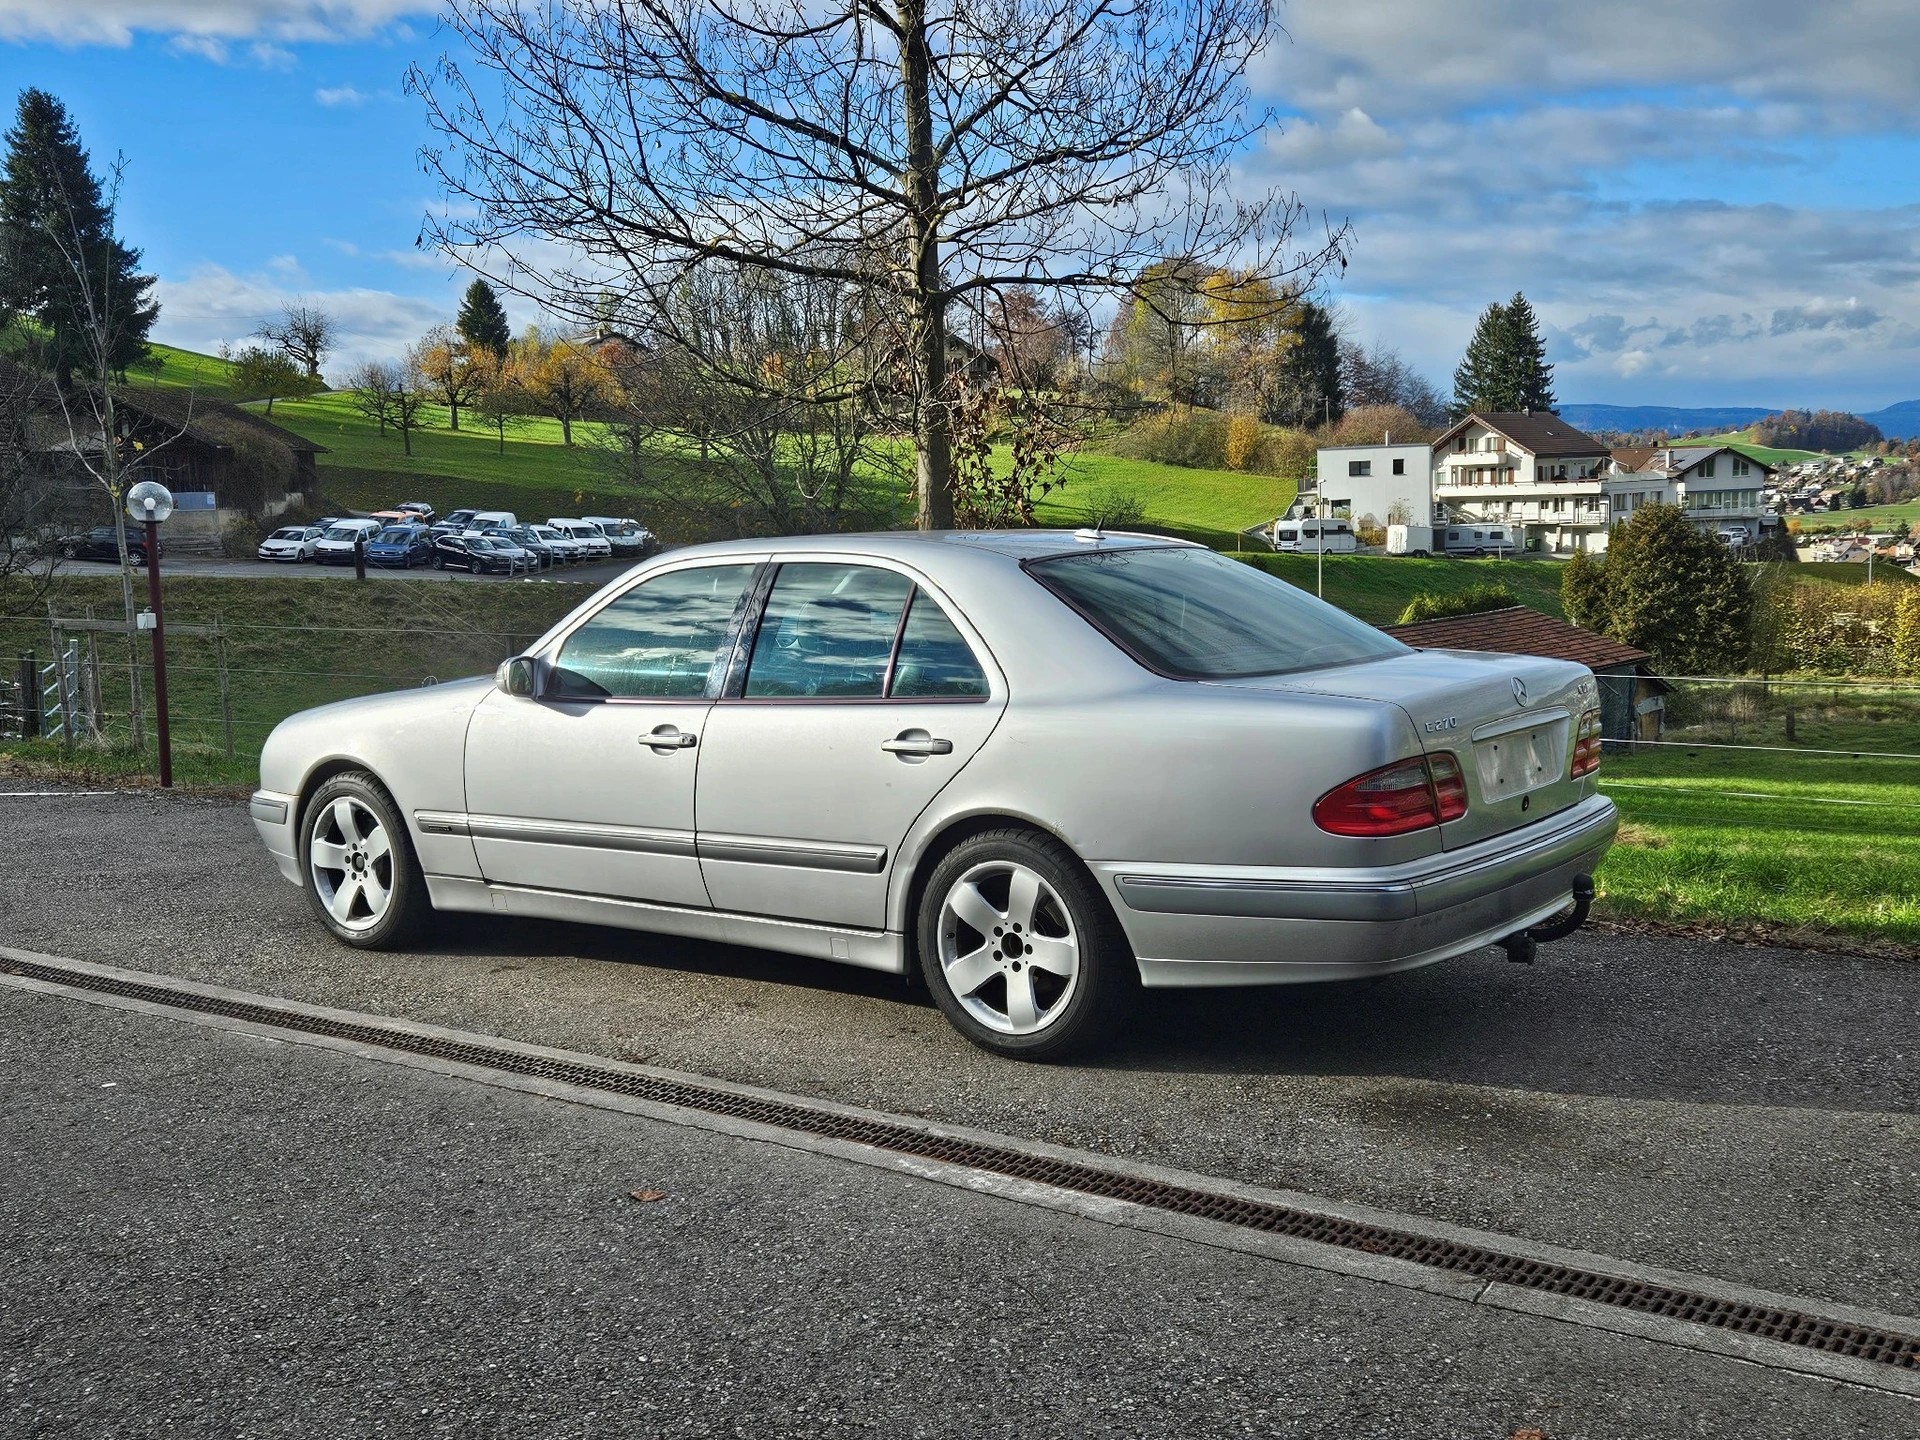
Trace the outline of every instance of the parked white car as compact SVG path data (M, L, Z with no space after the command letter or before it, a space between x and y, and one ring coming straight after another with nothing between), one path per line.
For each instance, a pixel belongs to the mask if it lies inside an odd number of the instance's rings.
M536 525L531 527L535 535L548 544L563 562L572 563L588 558L589 550L585 543L550 525Z
M373 519L351 519L339 521L329 527L315 543L312 559L318 564L354 564L356 541L371 542L386 526L386 522Z
M293 563L304 563L314 559L316 545L326 532L320 526L288 526L275 530L258 548L257 558L262 561Z
M580 542L586 547L586 553L589 558L611 558L614 552L612 543L599 527L581 519L550 518L547 525Z
M584 516L583 521L599 528L608 538L616 556L643 558L651 555L659 547L656 538L648 528L630 517Z

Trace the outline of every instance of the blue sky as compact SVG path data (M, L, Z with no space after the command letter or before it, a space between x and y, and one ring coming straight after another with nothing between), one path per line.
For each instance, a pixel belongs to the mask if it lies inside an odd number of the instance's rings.
M1444 387L1482 305L1523 289L1541 310L1564 401L1873 407L1920 395L1920 92L1909 73L1920 46L1920 7L1873 0L1615 0L1603 7L1561 0L1295 0L1281 12L1287 35L1258 62L1255 88L1283 119L1244 160L1250 182L1278 182L1357 231L1352 267L1331 293L1356 336L1393 343ZM411 0L0 0L0 98L36 84L67 102L97 163L128 157L121 227L162 280L160 339L204 349L241 336L286 297L313 296L340 315L347 337L339 361L393 352L452 311L466 277L413 243L434 195L416 160L428 131L401 83L408 63L430 63L446 46L431 5ZM532 306L509 300L517 324L536 318Z

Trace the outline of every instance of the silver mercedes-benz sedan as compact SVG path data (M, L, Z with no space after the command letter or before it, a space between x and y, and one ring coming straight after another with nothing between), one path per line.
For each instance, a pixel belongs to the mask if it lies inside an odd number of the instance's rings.
M418 937L435 910L545 917L741 943L923 977L939 1007L968 1039L1003 1055L1056 1058L1106 1035L1145 988L1320 981L1389 974L1503 942L1518 957L1581 920L1618 818L1595 784L1601 749L1597 684L1583 666L1534 658L1414 650L1265 573L1192 544L1091 530L793 537L702 546L661 554L597 593L492 677L334 704L289 717L267 740L251 816L287 879L304 888L321 922L349 946L391 949Z

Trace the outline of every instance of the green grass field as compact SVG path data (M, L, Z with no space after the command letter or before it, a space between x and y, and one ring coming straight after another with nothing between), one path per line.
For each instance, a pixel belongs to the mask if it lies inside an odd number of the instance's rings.
M1560 596L1562 566L1550 561L1484 559L1480 560L1328 555L1324 567L1324 599L1373 624L1393 624L1415 594L1424 592L1452 596L1476 585L1501 583L1514 593L1516 602L1564 619ZM1238 557L1313 594L1316 583L1316 556L1249 552Z
M1683 743L1605 759L1601 789L1615 800L1627 824L1599 874L1603 914L1871 938L1920 947L1920 758L1875 758L1875 754L1920 755L1920 691L1780 690L1762 701L1752 686L1733 716L1708 715L1670 726L1667 739ZM1795 694L1795 740L1785 739L1785 696ZM1798 753L1709 748L1736 745L1785 747Z
M151 342L149 349L159 366L152 370L140 369L130 373L129 380L136 385L154 385L172 388L191 388L215 398L232 398L229 383L231 365L218 357Z
M1888 530L1907 531L1920 519L1920 500L1910 500L1895 504L1800 516L1802 534L1837 533L1855 533L1866 530L1884 532Z
M1777 466L1831 458L1826 453L1801 449L1763 446L1753 442L1751 428L1714 436L1698 437L1672 442L1675 446L1699 446L1722 445L1732 446L1765 464Z

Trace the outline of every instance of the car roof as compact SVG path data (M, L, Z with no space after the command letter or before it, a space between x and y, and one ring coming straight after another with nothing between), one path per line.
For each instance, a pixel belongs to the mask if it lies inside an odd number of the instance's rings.
M1018 561L1079 554L1162 547L1205 549L1191 541L1135 532L1053 529L966 531L897 531L828 535L802 535L718 542L675 551L676 559L698 554L822 552L844 551L851 554L882 554L905 560L924 553L928 546L957 547L974 553L986 553Z

